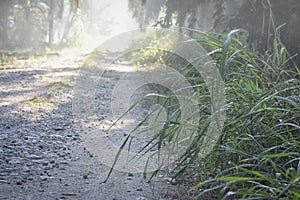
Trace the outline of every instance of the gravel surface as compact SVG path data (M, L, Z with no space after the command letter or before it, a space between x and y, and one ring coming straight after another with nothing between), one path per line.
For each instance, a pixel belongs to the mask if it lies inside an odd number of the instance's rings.
M82 138L82 132L89 130L75 122L72 108L73 90L80 65L84 62L87 54L79 53L66 53L66 54L44 60L31 60L20 62L12 68L0 71L0 199L87 199L120 200L173 199L188 199L183 196L184 186L171 180L165 173L160 175L149 183L138 173L114 171L107 182L103 183L108 173L110 168L102 164L99 159L86 145ZM115 82L123 73L111 70L104 74L101 84L98 84L97 103L98 117L96 126L100 126L104 123L103 119L111 115L109 108L112 89ZM123 136L111 135L114 141L119 141ZM103 59L103 64L107 64L108 60ZM116 67L123 66L119 63Z

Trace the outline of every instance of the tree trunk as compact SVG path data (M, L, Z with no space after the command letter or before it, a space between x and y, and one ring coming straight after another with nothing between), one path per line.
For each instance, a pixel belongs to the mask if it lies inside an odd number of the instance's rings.
M49 38L48 43L50 47L53 43L53 38L54 30L53 32L54 17L53 13L54 7L54 0L50 0L49 11L49 19L48 17L49 21Z
M5 48L7 47L9 42L8 39L8 29L7 25L8 21L9 9L10 3L9 5L9 0L2 0L4 1L0 2L0 32L1 30L0 39L0 50L1 48Z

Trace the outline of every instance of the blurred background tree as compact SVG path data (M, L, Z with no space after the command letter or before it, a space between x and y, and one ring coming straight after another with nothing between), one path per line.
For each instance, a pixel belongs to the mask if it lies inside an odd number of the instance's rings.
M91 1L67 0L2 0L0 3L0 50L4 51L23 50L30 50L34 51L40 48L51 47L55 43L66 43L75 38L78 36L81 27L79 21L90 15L90 8ZM81 6L79 11L79 5Z
M264 52L268 51L273 44L273 40L276 36L279 40L278 44L286 47L291 55L299 54L300 38L299 32L300 22L300 1L294 0L263 0L259 1L255 0L187 0L183 1L177 0L128 0L128 7L133 17L138 23L140 27L151 26L159 26L166 28L171 26L186 27L192 29L216 31L222 32L237 28L242 28L248 30L249 34L249 43L255 45L259 51ZM12 50L18 48L24 49L42 46L45 47L50 46L54 43L58 43L66 45L76 44L76 40L83 30L88 30L88 32L101 33L109 32L110 19L105 16L101 16L102 9L105 9L105 2L92 0L0 0L0 49ZM112 15L117 16L121 14L115 11ZM106 7L109 7L108 2Z
M300 40L299 30L300 24L300 1L294 0L264 0L260 1L252 0L190 0L183 1L177 0L129 0L129 8L132 12L134 17L139 21L140 27L151 25L155 26L159 25L164 28L171 26L187 27L193 29L220 31L227 31L231 29L238 28L246 29L249 33L249 43L254 44L260 52L267 52L273 45L274 38L279 39L279 45L283 45L287 48L291 55L299 54Z
M1 48L7 49L24 48L39 46L51 45L53 41L54 34L53 27L55 21L62 19L64 8L64 0L56 0L58 1L50 0L5 0L0 2L0 29L2 33L0 39Z
M131 26L135 21L128 12L126 0L119 2L115 0L110 1L84 0L0 0L0 52L5 53L13 51L18 51L35 52L57 47L66 47L82 45L90 45L86 43L92 43L95 45L95 39L104 38L113 31L117 33L116 29L123 31L124 27Z

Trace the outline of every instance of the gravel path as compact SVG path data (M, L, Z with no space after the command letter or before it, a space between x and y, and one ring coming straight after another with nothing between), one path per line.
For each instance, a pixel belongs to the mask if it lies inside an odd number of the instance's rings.
M84 62L87 54L77 53L67 54L45 60L32 60L20 62L14 69L0 70L0 199L96 199L111 200L182 199L187 199L181 195L183 191L182 185L172 186L170 178L162 174L149 183L142 178L142 174L114 171L107 182L103 183L109 171L109 167L103 165L83 141L81 133L87 130L74 122L74 114L72 108L73 89L80 65ZM104 77L107 84L100 84L98 97L101 101L97 108L104 116L98 116L99 126L105 123L101 120L109 115L108 105L114 82L121 76L123 72L108 71ZM102 60L103 64L107 64L107 60Z

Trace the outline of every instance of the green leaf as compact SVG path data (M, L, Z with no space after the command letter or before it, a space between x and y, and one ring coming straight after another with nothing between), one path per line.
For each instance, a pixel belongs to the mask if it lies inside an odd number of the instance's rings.
M230 177L230 176L228 177L221 177L216 179L216 180L223 181L243 181L241 182L255 180L259 180L258 178L246 177L232 177L234 176Z
M277 154L271 154L261 156L264 158L272 158L287 157L292 155L295 153L279 153Z

